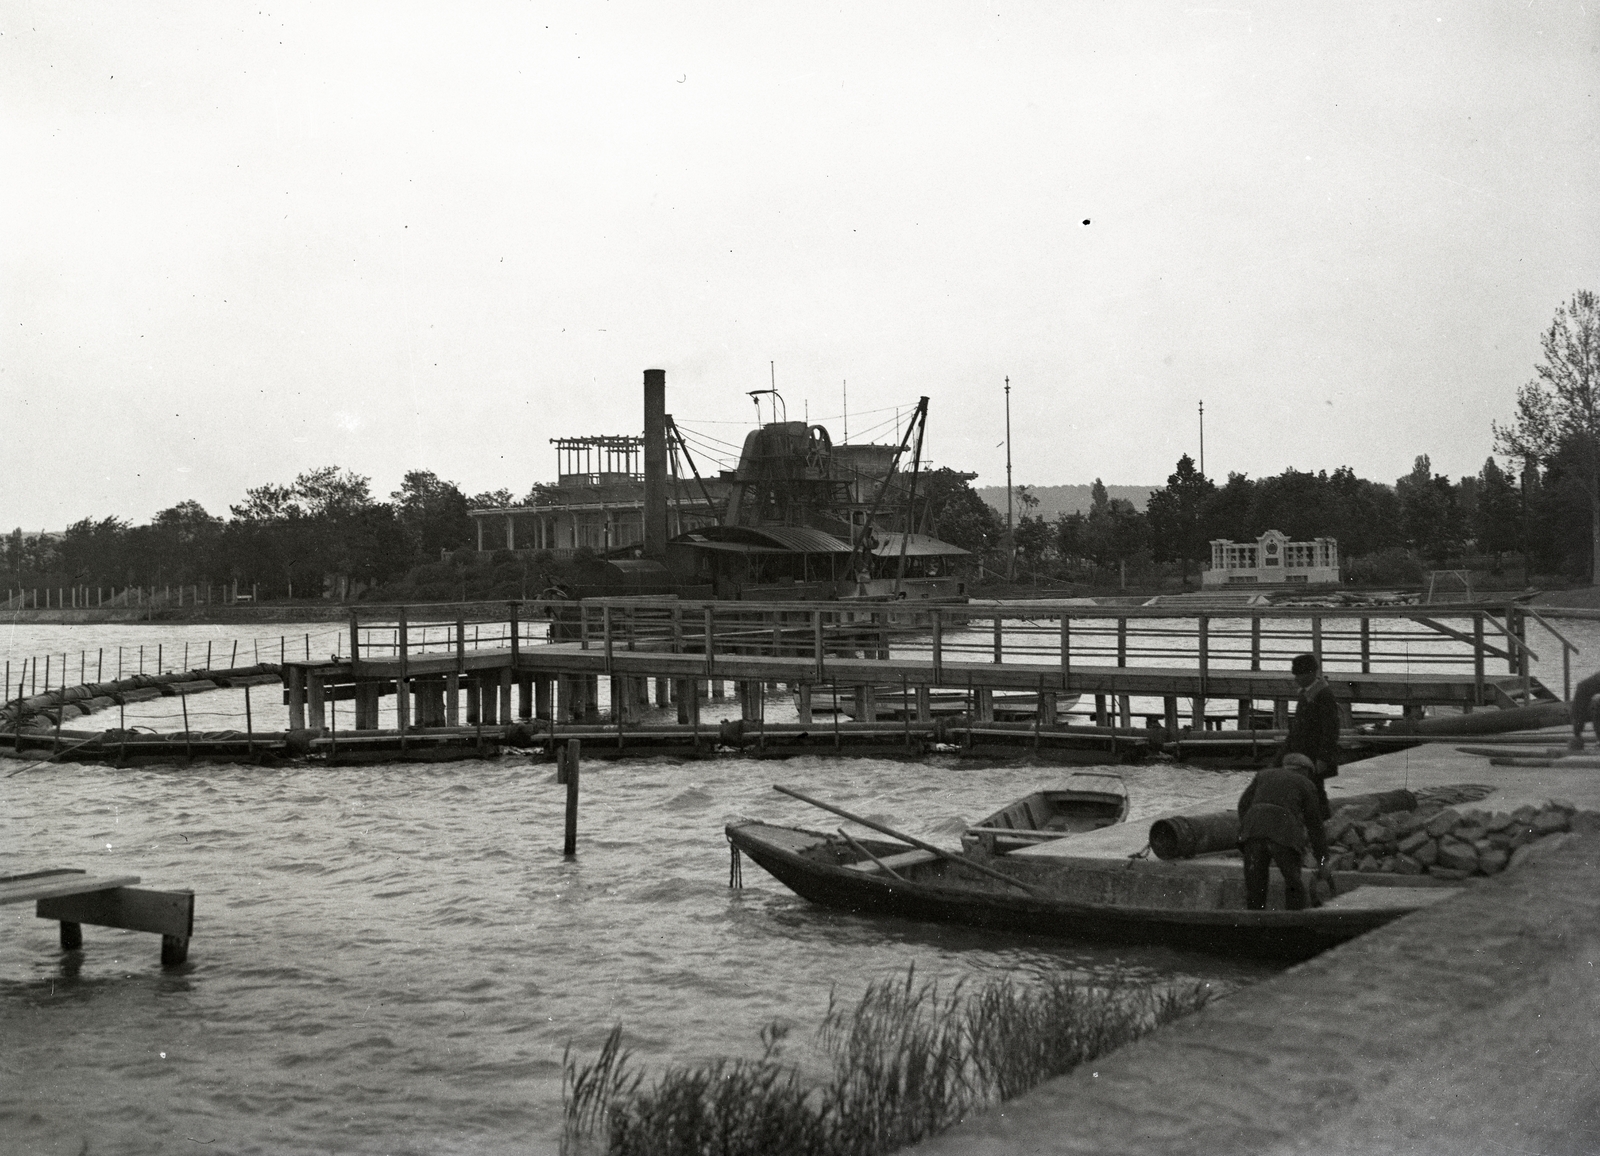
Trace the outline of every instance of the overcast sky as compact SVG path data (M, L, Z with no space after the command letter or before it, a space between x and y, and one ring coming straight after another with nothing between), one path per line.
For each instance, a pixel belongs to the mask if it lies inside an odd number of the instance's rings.
M642 369L666 369L669 411L699 434L738 444L773 373L790 417L827 421L837 441L846 380L853 438L928 394L932 460L1004 484L1004 378L1010 376L1016 481L1159 483L1198 442L1196 403L1204 399L1207 472L1337 468L1392 482L1422 452L1451 477L1479 469L1538 355L1538 334L1577 288L1600 288L1600 211L1596 204L1600 5L1585 3L975 4L912 3L335 4L8 3L0 12L0 440L6 465L0 525L58 528L87 515L143 519L188 497L221 514L250 487L332 463L366 474L385 496L408 468L427 468L473 492L554 478L553 436L640 431Z

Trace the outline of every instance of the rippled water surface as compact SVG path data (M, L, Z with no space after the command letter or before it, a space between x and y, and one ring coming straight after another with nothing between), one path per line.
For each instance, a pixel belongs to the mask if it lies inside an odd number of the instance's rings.
M170 1152L213 1140L225 1152L549 1151L556 1141L563 1046L588 1056L619 1019L639 1057L654 1062L755 1052L758 1028L776 1016L809 1033L836 983L845 996L914 962L920 974L950 978L1067 967L1098 973L1123 963L1145 975L1192 974L1231 986L1262 971L1170 952L1087 950L1040 940L853 918L807 905L746 861L743 891L729 891L724 820L743 814L831 829L832 819L769 790L773 780L802 784L827 798L952 845L959 825L1061 773L1053 769L859 759L766 761L729 757L695 762L643 760L586 765L578 859L560 857L563 796L546 765L524 761L352 769L40 767L1 781L0 874L60 865L139 874L147 885L196 889L196 934L185 970L162 972L156 936L87 927L82 955L61 956L54 923L36 919L29 904L0 907L0 1143L21 1152ZM1145 810L1229 789L1238 776L1156 767L1129 772L1128 785ZM0 759L0 775L25 764Z
M914 963L920 975L952 980L1070 968L1095 977L1123 967L1146 979L1189 975L1230 990L1271 970L1158 949L1101 949L904 922L861 919L806 905L746 860L743 891L729 891L725 821L748 815L830 831L838 821L770 790L781 781L949 846L965 823L1066 774L1061 768L942 759L644 759L586 762L577 860L560 857L563 795L548 766L517 755L496 762L354 768L36 766L1 756L0 779L0 875L60 866L140 875L147 886L196 889L196 934L186 968L163 972L155 936L85 926L85 951L63 957L55 924L34 918L31 903L0 908L0 1150L29 1153L552 1152L556 1146L563 1047L589 1057L616 1021L647 1067L721 1054L756 1054L758 1029L776 1016L809 1037L835 988L844 999ZM1159 765L1122 769L1137 821L1182 803L1237 793L1247 776ZM99 645L58 626L11 639L12 653ZM237 716L237 691L196 697L209 713ZM194 639L228 628L162 628Z

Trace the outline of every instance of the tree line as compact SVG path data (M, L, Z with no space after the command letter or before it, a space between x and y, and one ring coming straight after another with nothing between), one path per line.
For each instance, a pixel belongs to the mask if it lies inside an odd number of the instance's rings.
M946 468L923 473L918 484L919 528L969 550L993 568L1007 569L1015 557L1027 575L1109 582L1125 574L1137 579L1195 575L1209 558L1211 540L1251 541L1270 528L1296 539L1336 538L1347 580L1384 583L1419 582L1424 569L1519 567L1527 573L1594 580L1600 555L1600 302L1584 290L1560 307L1541 339L1543 358L1517 396L1514 420L1492 428L1496 453L1476 474L1454 479L1435 473L1426 454L1391 485L1359 478L1347 467L1315 474L1292 469L1258 480L1233 472L1219 485L1184 455L1144 510L1109 495L1096 478L1089 511L1044 519L1028 486L1016 488L1022 512L1008 546L1003 518L970 487L973 475ZM59 536L9 534L0 553L0 579L7 587L254 585L267 597L318 597L329 574L372 587L476 542L469 509L531 504L549 490L538 484L521 500L505 489L470 496L429 470L410 470L386 501L372 495L369 479L334 465L302 473L289 485L266 484L249 490L226 518L211 515L197 501L183 501L137 527L118 517L83 518Z
M1211 540L1252 541L1269 528L1280 530L1296 541L1328 536L1337 540L1347 581L1416 582L1425 569L1486 568L1498 573L1512 560L1525 572L1594 582L1600 571L1600 307L1593 292L1581 291L1560 307L1541 339L1542 354L1533 379L1519 390L1513 423L1493 426L1494 447L1506 465L1490 456L1477 474L1454 479L1433 472L1429 455L1418 455L1410 472L1390 485L1357 478L1348 467L1316 474L1294 470L1258 480L1233 472L1222 485L1201 474L1187 454L1141 512L1126 500L1111 499L1096 478L1089 512L1062 515L1052 522L1026 511L1035 503L1025 486L1018 489L1024 513L1014 531L1015 554L1032 574L1105 580L1106 567L1144 577L1166 566L1185 579L1209 560Z
M386 502L373 495L369 478L333 465L303 472L288 485L267 484L248 490L227 518L211 515L200 503L189 499L158 513L144 526L115 517L85 518L70 524L62 535L25 535L19 528L7 536L0 555L6 587L157 587L231 585L257 588L262 597L321 597L327 576L340 575L369 586L476 541L469 508L513 504L515 499L505 490L468 497L458 486L426 470L411 470Z

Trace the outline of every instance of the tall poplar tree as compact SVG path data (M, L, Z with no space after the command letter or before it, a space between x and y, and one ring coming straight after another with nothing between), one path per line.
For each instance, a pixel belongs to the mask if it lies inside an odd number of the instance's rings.
M1518 391L1515 422L1507 428L1494 424L1497 449L1500 453L1547 466L1562 453L1574 464L1584 486L1590 513L1590 582L1600 585L1600 302L1593 291L1579 290L1568 303L1558 307L1551 326L1540 338L1544 359L1535 366L1536 377Z

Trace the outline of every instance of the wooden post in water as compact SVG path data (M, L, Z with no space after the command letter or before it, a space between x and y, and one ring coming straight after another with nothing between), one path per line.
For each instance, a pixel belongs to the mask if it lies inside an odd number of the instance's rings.
M1177 741L1179 733L1178 716L1178 701L1176 696L1164 696L1163 700L1165 728L1168 741Z
M296 666L287 668L288 712L288 724L290 730L304 730L306 725L305 712L305 686L306 678L304 668Z
M498 716L501 725L508 726L512 724L512 696L513 670L510 666L500 669L498 690L499 706Z
M252 758L254 754L253 737L253 721L250 688L247 684L244 689L245 693L245 707L247 730L247 752Z
M408 627L405 607L398 609L396 634L399 671L396 687L396 711L401 750L407 750L407 732L410 721L410 693L408 673L409 649Z
M319 735L326 729L325 710L325 685L323 675L319 672L307 671L306 676L308 683L308 709L310 729Z
M577 823L581 759L581 742L577 739L570 739L566 746L565 771L566 798L563 855L569 858L576 856Z
M797 719L800 725L808 726L812 725L812 687L808 682L796 685L794 694Z

